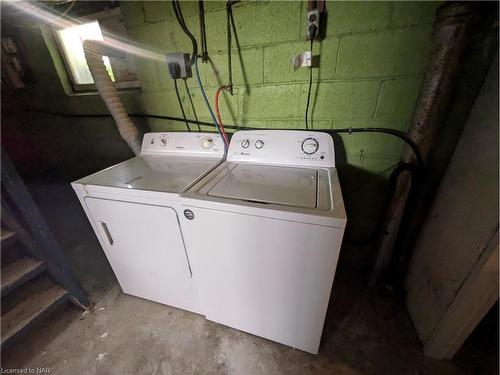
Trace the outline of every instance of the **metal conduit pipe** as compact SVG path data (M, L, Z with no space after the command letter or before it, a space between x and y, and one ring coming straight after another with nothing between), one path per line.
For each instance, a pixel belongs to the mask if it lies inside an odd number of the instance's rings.
M114 56L120 58L125 57L124 53L112 49L97 41L91 40L85 40L83 46L86 59L97 90L101 96L116 123L121 136L133 151L135 155L139 155L141 150L141 142L138 129L130 119L119 97L118 92L106 69L102 59L103 56Z
M420 174L421 180L425 180L429 176L429 172L432 167L429 163L432 153L440 138L450 99L458 77L463 61L462 57L469 38L471 25L478 10L472 2L450 2L442 5L437 10L433 33L433 44L429 63L411 121L408 134L421 150L424 166ZM412 213L413 202L409 202L410 186L415 183L407 173L400 178L388 209L381 237L379 241L378 252L370 279L370 286L376 285L388 269L395 249L395 245L401 242L397 239L406 233L401 233L404 228L404 223ZM411 163L415 161L414 155L407 146L402 157L404 162Z

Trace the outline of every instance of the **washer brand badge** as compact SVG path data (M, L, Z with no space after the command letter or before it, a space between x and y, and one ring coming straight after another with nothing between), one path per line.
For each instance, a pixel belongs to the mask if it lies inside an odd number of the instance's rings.
M191 210L187 209L185 209L184 212L184 216L189 220L193 220L194 218L194 214Z

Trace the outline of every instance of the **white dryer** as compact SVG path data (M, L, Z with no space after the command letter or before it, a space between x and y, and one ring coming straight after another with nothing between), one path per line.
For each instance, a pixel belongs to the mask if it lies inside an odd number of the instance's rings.
M312 353L317 354L346 222L346 215L335 165L333 140L328 134L308 131L237 131L232 137L226 161L181 195L183 228L186 234L187 246L196 274L203 310L207 319Z
M179 220L180 208L180 194L221 163L224 155L224 146L220 136L208 133L148 133L144 135L141 155L74 182L72 184L124 293L133 295L197 313L202 312L191 266L190 256L186 249Z

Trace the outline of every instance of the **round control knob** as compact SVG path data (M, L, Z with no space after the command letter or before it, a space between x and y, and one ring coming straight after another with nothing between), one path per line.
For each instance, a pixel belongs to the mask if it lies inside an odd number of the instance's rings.
M306 154L310 155L316 153L319 148L319 144L317 140L313 138L307 138L302 142L301 147L302 151Z
M250 146L250 141L248 139L244 139L243 141L242 139L241 146L246 149L247 148Z
M210 137L206 137L202 139L201 143L201 147L204 149L208 149L212 147L213 143L213 139Z
M165 147L167 143L167 139L165 138L160 138L160 145L164 147Z
M255 148L259 149L263 148L264 144L265 143L261 140L257 140L255 143Z

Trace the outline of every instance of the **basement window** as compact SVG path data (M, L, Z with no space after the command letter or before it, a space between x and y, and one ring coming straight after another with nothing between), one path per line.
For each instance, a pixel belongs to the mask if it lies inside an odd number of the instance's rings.
M88 39L93 40L103 40L102 33L98 21L94 21L76 26L58 30L56 32L67 66L73 80L76 85L86 85L93 84L94 82L86 62L83 46L83 42ZM103 55L103 61L112 80L115 81L109 57Z
M86 61L82 43L87 39L94 40L103 40L105 36L105 30L119 37L126 37L126 31L121 17L120 8L115 8L84 17L81 24L63 29L53 29L50 34L56 43L57 51L51 51L54 61L59 67L58 71L65 90L69 94L97 93L95 85ZM130 89L141 88L137 77L135 63L132 56L127 55L124 60L111 57L103 56L103 62L111 78L115 82L117 89Z

